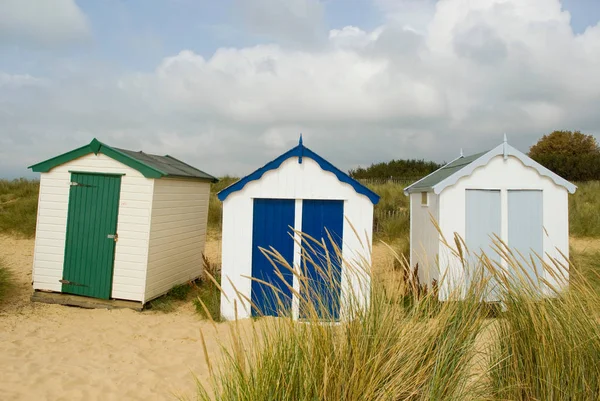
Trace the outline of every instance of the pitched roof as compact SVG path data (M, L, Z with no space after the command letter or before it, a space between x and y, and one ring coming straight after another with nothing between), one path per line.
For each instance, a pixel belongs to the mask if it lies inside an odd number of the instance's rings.
M364 195L370 199L373 204L377 204L380 197L374 192L334 166L317 154L303 145L301 137L299 144L267 164L219 192L218 195L219 200L223 201L232 193L241 190L248 183L259 179L267 172L278 168L286 160L293 157L297 157L300 164L304 157L309 158L318 163L322 170L333 173L337 177L339 181L346 183L352 186L357 193Z
M218 182L216 178L204 172L169 155L163 156L148 154L141 151L134 151L108 146L94 138L89 144L71 151L33 165L29 167L35 172L47 172L53 168L91 153L97 154L102 153L138 171L148 178L176 177L185 178L190 178Z
M577 187L571 183L549 170L518 150L511 146L506 142L489 151L476 154L469 156L461 156L440 168L429 175L417 181L404 189L404 194L408 194L416 192L425 192L432 191L437 194L447 187L453 185L461 178L469 175L478 167L484 166L494 157L499 155L512 156L520 160L525 166L533 168L542 176L548 177L557 185L562 186L567 189L570 193L574 193Z

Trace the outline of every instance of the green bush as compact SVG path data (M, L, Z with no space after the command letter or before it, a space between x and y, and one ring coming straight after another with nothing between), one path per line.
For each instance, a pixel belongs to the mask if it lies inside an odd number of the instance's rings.
M441 167L441 165L431 161L419 160L413 159L411 160L394 160L387 162L376 163L366 168L359 167L349 171L350 176L356 179L374 179L403 178L418 179L427 175Z

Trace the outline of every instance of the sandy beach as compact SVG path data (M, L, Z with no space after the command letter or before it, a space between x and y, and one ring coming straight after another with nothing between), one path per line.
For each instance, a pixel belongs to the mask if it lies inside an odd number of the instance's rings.
M208 383L209 375L200 339L200 330L204 334L211 361L216 362L220 359L220 347L227 344L230 337L230 323L213 324L199 318L190 302L181 305L175 312L165 313L149 311L139 312L128 310L90 310L66 306L31 303L31 268L34 240L0 236L0 256L13 272L17 286L15 293L0 308L0 397L4 400L172 400L178 397L194 398L195 388L194 374L202 383ZM391 267L392 261L386 246L378 243L374 248L374 261L378 268ZM220 262L220 242L213 239L207 242L206 255L216 263ZM239 322L242 330L251 328L252 320Z
M140 313L129 310L89 310L73 307L35 303L28 301L31 294L31 260L33 252L33 240L20 240L0 236L0 254L14 274L18 287L15 294L0 308L0 364L2 371L0 378L0 400L157 400L174 399L178 396L193 397L195 388L194 374L203 382L210 380L200 341L200 330L203 330L211 358L218 359L220 345L229 338L229 324L218 324L216 330L209 322L201 320L194 312L190 302L169 313L147 311ZM216 258L216 244L212 243L207 248Z

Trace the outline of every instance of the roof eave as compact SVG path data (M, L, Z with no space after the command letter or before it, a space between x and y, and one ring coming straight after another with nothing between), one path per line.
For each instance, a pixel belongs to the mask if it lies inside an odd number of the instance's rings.
M96 154L101 153L138 171L147 178L160 178L166 176L166 173L148 165L125 154L101 142L94 138L89 144L46 160L42 162L29 166L34 172L38 172L45 173L56 167L81 157L92 153Z
M455 184L460 178L471 175L476 168L487 165L492 158L500 155L513 156L520 160L525 166L533 168L541 175L551 179L556 185L564 187L568 192L572 194L576 191L577 187L573 184L546 168L515 148L507 144L503 143L489 151L443 180L432 187L433 191L436 195L441 193L447 187Z

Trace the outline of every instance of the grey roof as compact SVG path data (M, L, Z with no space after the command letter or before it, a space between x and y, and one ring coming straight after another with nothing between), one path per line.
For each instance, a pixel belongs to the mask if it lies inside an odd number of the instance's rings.
M204 179L216 182L219 180L215 177L200 170L169 155L163 156L145 153L141 151L134 151L118 148L112 148L125 154L130 157L135 159L146 165L165 173L165 176L192 178Z
M454 160L420 180L414 183L405 189L405 191L412 192L422 192L431 191L435 185L439 183L461 169L470 164L488 152L487 151L468 156L462 156Z

